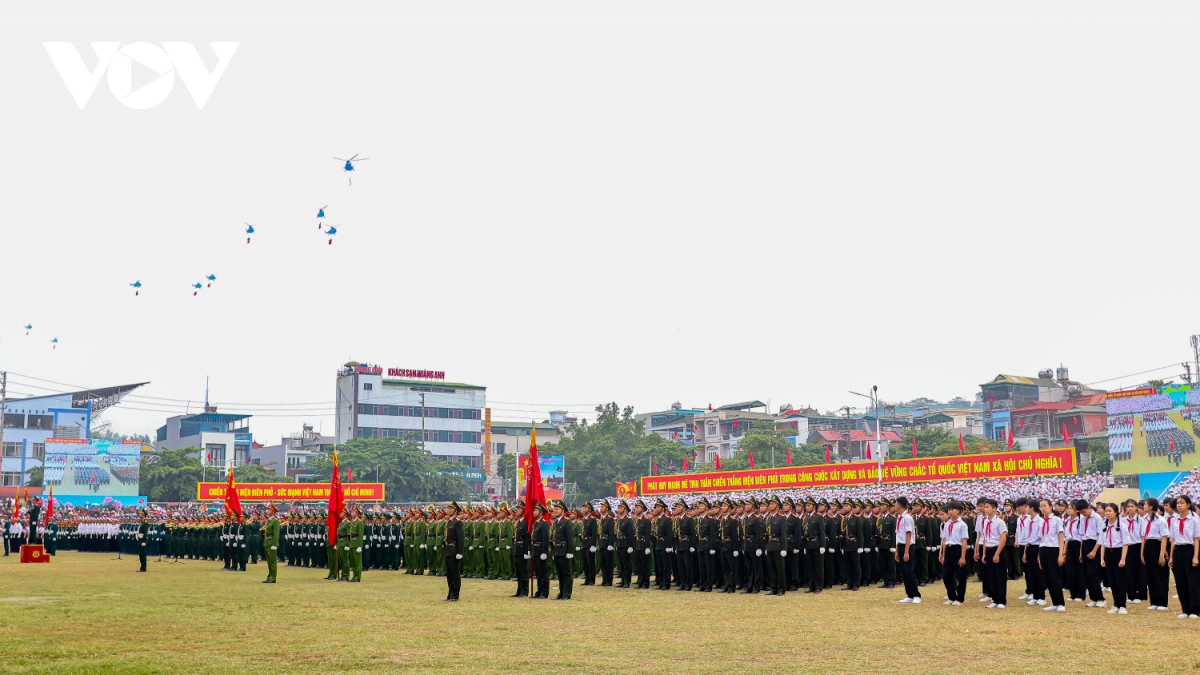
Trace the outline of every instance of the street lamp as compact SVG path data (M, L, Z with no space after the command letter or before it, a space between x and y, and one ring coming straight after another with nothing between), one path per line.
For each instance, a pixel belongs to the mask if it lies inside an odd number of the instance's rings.
M876 429L876 456L875 460L877 464L877 482L882 483L883 476L884 458L881 447L881 425L879 401L877 391L877 385L872 385L871 394L867 395L852 391L850 393L870 400L874 406L876 417L875 425Z

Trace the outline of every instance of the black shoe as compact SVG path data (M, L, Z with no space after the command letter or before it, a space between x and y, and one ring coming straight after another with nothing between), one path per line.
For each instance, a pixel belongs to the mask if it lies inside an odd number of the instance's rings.
M261 583L267 584L274 583L277 583L273 580L267 579L269 580L265 580Z
M802 592L807 593L813 593L815 592L811 589L806 589Z
M822 591L822 589L816 589L818 590L814 591L814 594L820 594Z
M443 602L456 602L459 600L456 598L448 598Z

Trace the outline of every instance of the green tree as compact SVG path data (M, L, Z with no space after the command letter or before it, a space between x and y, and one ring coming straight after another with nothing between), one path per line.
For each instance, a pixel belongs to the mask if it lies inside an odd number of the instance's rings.
M367 478L384 483L386 496L389 501L443 501L464 498L469 491L462 475L449 472L465 470L462 465L436 460L432 454L422 449L421 441L410 439L387 438L383 439L354 439L338 447L339 463L344 476L347 469L353 469L359 479ZM309 471L322 481L330 481L332 474L332 456L323 454L308 463Z
M234 467L234 471L235 481L239 483L262 483L279 481L281 477L267 468L276 464L272 462L266 465L252 464L248 464Z
M903 440L899 443L894 443L889 446L889 459L899 459L912 458L912 441L915 436L917 440L918 457L935 457L952 456L961 454L959 447L959 436L943 428L908 429L903 432ZM977 454L1007 451L1006 443L967 435L963 437L966 454Z
M27 472L28 476L26 480L26 485L32 487L41 487L43 483L44 470L43 466L38 466L30 468Z
M644 422L633 418L633 407L619 408L615 402L596 407L597 419L589 424L586 419L569 425L560 441L539 447L539 454L546 456L563 455L566 481L577 483L580 499L591 499L613 495L616 482L627 482L648 474L653 463L657 462L660 475L681 470L684 457L691 457L692 449L674 441L665 439L657 434L644 435Z
M1090 458L1089 464L1084 467L1084 472L1089 472L1108 473L1112 471L1113 465L1111 457L1109 445L1106 440L1094 440L1089 442L1088 447Z
M173 502L195 500L197 484L201 480L202 472L198 448L191 447L177 450L162 450L142 459L140 466L139 492L153 502Z
M799 466L820 464L824 463L824 446L820 444L803 444L794 447L788 437L794 434L792 429L778 429L770 422L756 421L748 429L738 445L738 451L727 460L722 460L722 470L740 470L749 468L749 453L753 452L755 460L755 468L765 468L787 466L788 449L791 449L792 465Z

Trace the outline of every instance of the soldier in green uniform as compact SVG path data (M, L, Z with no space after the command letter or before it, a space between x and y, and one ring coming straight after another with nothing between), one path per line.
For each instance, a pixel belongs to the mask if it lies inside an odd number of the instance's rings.
M268 519L263 530L263 546L268 569L267 579L262 583L276 583L277 569L277 558L280 528L280 522L276 516L277 508L272 502L267 505Z
M364 539L364 525L361 511L355 506L350 526L348 541L350 569L352 573L351 582L361 582L362 568L362 558Z
M861 506L857 513L859 520L861 540L863 551L860 557L860 585L871 585L875 580L876 571L874 562L876 554L874 521L872 515L874 504L869 498L861 501Z
M850 499L843 503L842 507L841 526L843 547L845 585L843 591L857 591L860 583L860 575L859 556L861 552L861 539L858 519L854 516L853 511L857 500Z
M350 534L351 530L350 513L349 507L343 507L342 512L342 516L337 529L337 542L336 546L338 554L339 580L349 582L351 573L350 560Z
M136 570L143 573L147 571L147 541L149 533L149 524L147 520L147 513L143 508L139 512L139 523L136 536L140 569Z

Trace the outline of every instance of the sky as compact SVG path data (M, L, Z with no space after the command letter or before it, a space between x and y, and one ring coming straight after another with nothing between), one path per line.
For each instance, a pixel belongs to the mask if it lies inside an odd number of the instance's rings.
M607 401L645 411L752 400L830 410L865 403L847 392L878 386L882 399L972 397L993 376L1067 365L1076 380L1111 389L1178 374L1199 328L1186 278L1196 259L1199 42L1193 37L1200 9L1195 3L1010 3L997 7L953 3L617 2L594 6L545 2L163 3L93 2L7 3L0 11L0 148L1 261L0 369L11 371L10 396L150 381L105 417L121 433L152 433L169 415L196 410L206 391L223 412L252 412L255 438L268 443L306 423L331 428L336 368L350 359L393 367L443 370L449 380L486 386L496 420L545 419L553 407L584 414ZM99 61L88 43L191 43L210 72L218 61L210 42L239 43L202 109L179 74L164 101L145 110L125 106L110 68L80 110L44 44L70 41L90 71ZM135 59L129 84L135 93L158 76ZM315 216L322 205L338 232L330 245ZM350 180L338 160L364 156ZM194 295L191 285L211 273L217 280Z

